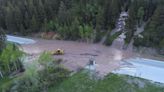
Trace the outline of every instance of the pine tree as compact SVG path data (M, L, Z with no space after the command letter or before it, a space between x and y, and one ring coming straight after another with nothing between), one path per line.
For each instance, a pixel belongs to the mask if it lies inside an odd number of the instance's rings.
M22 34L23 34L24 30L20 30L20 27L24 27L22 26L23 20L23 16L20 10L21 9L16 6L13 14L14 16L13 15L14 19L14 22L16 26L16 31Z
M104 28L107 29L108 29L109 26L111 21L110 22L111 18L111 8L110 7L111 3L110 5L111 0L110 0L106 2L104 10Z
M67 12L65 4L61 1L58 13L58 22L63 25L66 23L67 17Z
M144 38L143 39L139 38L136 39L134 45L139 46L141 45L142 46L157 48L163 51L164 51L164 46L163 42L164 38L163 39L164 35L164 30L163 32L164 26L164 9L163 5L159 5L156 9L152 17L151 16L151 20L148 23L145 28L145 30L142 34Z
M24 31L26 31L23 24L20 24L20 25L19 29L22 35L26 35L26 32Z
M104 16L105 18L104 25L106 29L110 28L114 29L112 28L115 28L116 19L117 19L121 10L121 6L120 5L119 0L109 0L106 2Z
M141 6L138 10L137 14L138 22L138 23L139 28L142 24L143 19L144 15L144 8L142 7Z
M14 33L12 32L16 31L16 27L14 15L13 16L14 13L13 12L14 8L12 4L10 3L9 2L7 7L5 7L5 20L6 26L8 31Z
M4 31L1 27L0 30L0 54L1 52L5 46L5 42L6 38Z
M37 21L35 16L33 14L33 16L30 23L30 28L32 32L37 32L38 30L38 21Z
M135 8L136 2L132 2L134 3L130 6L129 12L129 16L127 21L126 22L126 32L127 30L126 35L125 43L128 44L129 44L133 36L135 31L136 31L136 27L137 21L136 23L137 19L136 21L136 15ZM134 5L133 6L133 4L134 4Z
M44 21L46 18L46 16L44 8L42 1L43 0L40 0L36 3L38 4L36 8L37 8L37 15L36 15L38 20L39 20L40 25L43 25L41 24L45 22Z

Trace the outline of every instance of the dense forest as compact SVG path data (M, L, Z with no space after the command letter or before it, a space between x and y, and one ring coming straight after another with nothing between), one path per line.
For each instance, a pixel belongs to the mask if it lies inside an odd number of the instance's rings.
M158 51L162 54L164 54L164 2L160 2L159 4L153 7L152 7L151 11L152 9L152 14L149 16L152 16L148 18L150 19L146 18L147 19L149 19L145 21L146 23L146 27L145 25L144 31L141 35L143 36L143 38L141 37L137 37L136 36L134 45L136 46L140 46L151 47L158 49Z
M135 39L134 46L140 46L153 47L163 49L164 45L164 34L163 27L164 13L163 0L102 0L45 0L0 0L0 28L5 31L5 33L11 34L24 35L28 35L37 33L42 32L54 32L59 35L61 39L68 40L79 40L84 41L99 42L104 35L108 31L110 31L115 28L115 25L121 11L126 11L129 13L129 17L126 23L126 36L127 36L125 40L127 44L134 38ZM145 30L142 34L144 38L140 38L134 35L134 34L138 27L142 26L145 22ZM113 39L112 37L109 38Z
M106 30L110 28L111 29L115 27L115 22L122 8L128 0L103 0L105 1L99 0L1 0L0 11L0 26L8 33L25 35L36 32L44 32L53 31L61 35L63 39L72 40L84 39L82 40L91 39L93 36L94 31L99 32L104 29ZM98 30L93 30L93 29L97 29Z

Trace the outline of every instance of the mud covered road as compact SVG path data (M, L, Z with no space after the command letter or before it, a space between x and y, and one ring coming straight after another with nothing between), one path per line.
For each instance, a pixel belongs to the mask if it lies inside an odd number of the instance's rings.
M54 58L60 58L64 60L63 64L64 64L65 67L73 71L75 71L79 69L80 68L84 68L89 61L90 57L94 57L97 64L96 69L101 75L103 75L107 74L120 66L120 61L123 59L133 56L133 53L130 53L122 50L116 46L107 47L103 45L99 44L91 44L78 42L68 41L50 40L37 39L33 39L37 42L33 44L30 44L22 45L24 51L29 54L34 55L38 55L42 52L46 51L50 51L58 49L58 48L63 49L64 49L65 53L64 55L58 56L54 56Z

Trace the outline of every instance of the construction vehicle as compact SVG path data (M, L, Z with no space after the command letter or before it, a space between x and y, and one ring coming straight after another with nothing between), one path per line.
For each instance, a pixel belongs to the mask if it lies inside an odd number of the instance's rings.
M52 55L63 55L64 54L64 50L60 49L58 49L56 50L51 52Z

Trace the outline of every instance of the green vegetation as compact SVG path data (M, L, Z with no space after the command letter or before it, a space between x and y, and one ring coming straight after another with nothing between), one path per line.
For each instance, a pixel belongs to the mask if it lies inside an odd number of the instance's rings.
M17 74L19 72L23 71L23 66L21 60L23 55L23 51L22 53L15 44L8 44L3 50L1 54L0 55L0 76L1 78L6 77L10 75L11 76Z
M49 92L162 92L164 91L164 87L161 87L155 84L149 82L145 80L138 78L131 77L129 76L119 75L111 74L107 76L102 80L92 80L86 75L88 74L78 73L77 73L63 82L58 86L55 86L50 89Z
M5 46L5 41L6 39L3 29L0 29L0 55L2 51Z
M52 31L61 36L63 38L61 39L70 40L83 40L81 41L96 40L92 37L96 32L98 33L102 31L100 30L108 30L108 28L114 28L115 26L115 22L119 15L119 14L126 4L130 0L93 0L41 0L1 0L1 4L0 9L1 13L0 18L0 27L6 31L6 33L13 34L26 35L41 32L47 32Z
M4 46L0 54L0 91L3 92L1 89L8 89L8 88L12 82L11 82L15 77L18 74L24 71L24 67L22 63L23 52L19 50L18 45L10 43L6 44L5 45L5 40L2 41L4 41L3 44Z
M44 74L48 74L47 73L41 72L42 70L38 73L37 73L36 69L31 67L25 73L25 74L20 77L17 78L12 80L8 79L4 79L0 81L0 83L4 83L0 85L0 88L2 92L46 92L103 92L101 91L106 92L163 92L164 88L163 86L159 86L158 84L152 83L146 80L129 76L121 75L111 74L105 77L104 79L100 80L93 80L89 78L88 74L80 72L75 74L72 76L68 78L68 73L63 73L62 75L62 72L58 70L57 70L56 74L54 71L53 73L47 72L49 73L48 75L44 75ZM40 73L44 73L42 74L45 76L40 76ZM3 86L3 91L2 89ZM67 78L66 76L67 74Z
M43 52L35 62L31 63L26 63L25 67L25 72L20 73L16 74L17 76L12 77L8 77L14 75L7 75L6 73L5 77L1 78L0 81L0 91L3 92L54 92L103 92L153 92L162 92L163 89L164 91L164 87L150 82L146 80L138 78L136 78L128 76L121 75L111 74L107 76L103 79L98 80L90 79L87 73L84 73L80 72L70 76L70 72L67 69L63 68L61 64L60 64L62 60L54 60L48 52ZM6 49L2 53L2 54L6 53L7 49L10 53L12 51L13 47L13 45L7 45ZM10 67L16 71L16 67L12 63ZM8 74L9 70L7 66L6 71ZM13 57L17 55L14 55L10 57ZM10 56L5 56L8 57Z
M80 73L70 76L70 72L61 65L61 60L55 60L49 53L45 52L41 54L38 60L33 63L29 63L25 65L23 64L24 53L19 50L19 46L15 44L10 43L6 43L6 38L5 33L9 34L24 35L28 35L42 33L53 33L58 36L59 39L80 41L89 42L100 42L103 36L110 30L115 29L115 24L119 15L121 11L128 11L129 16L126 22L126 36L125 43L129 44L132 39L134 38L134 45L138 47L142 46L156 48L163 56L164 54L164 0L0 0L0 92L67 92L164 92L164 87L154 84L142 79L127 76L111 74L107 76L101 80L91 80L86 74ZM115 39L122 33L118 32L113 35L109 33L104 43L104 44L110 46ZM143 37L133 36L137 29L137 27L141 27L144 23L146 24L144 32L140 33Z
M126 44L130 43L131 39L135 38L134 39L134 45L138 47L138 46L142 46L155 48L163 54L164 50L164 46L163 42L164 38L163 39L164 33L163 34L164 20L164 7L163 9L164 1L162 0L133 0L130 5L129 8L129 17L126 23L126 33L127 39L126 37L125 42ZM134 34L137 28L137 27L141 27L144 24L142 23L146 23L145 29L143 33L140 34L144 37L143 38L139 37L134 37Z
M48 88L49 88L53 85L59 85L62 81L68 77L70 72L66 69L61 66L60 64L61 60L54 60L49 53L44 52L44 53L40 55L39 59L35 61L36 62L29 64L30 63L26 63L25 68L25 72L24 72L20 75L14 78L10 78L6 77L1 79L0 82L4 82L1 84L0 85L0 91L3 92L37 92L47 92Z
M0 18L0 26L1 30L5 30L6 33L13 34L25 35L32 34L40 32L54 32L60 39L69 40L73 40L93 42L99 42L107 31L108 30L115 28L115 24L117 19L119 15L122 10L128 11L129 17L126 23L126 34L127 38L125 40L126 44L130 43L131 39L133 39L136 28L142 26L143 23L146 23L145 32L143 33L144 39L136 38L134 45L139 46L144 46L148 47L159 48L162 53L163 51L163 30L162 32L163 24L163 10L164 0L102 0L62 0L1 0L0 13L1 11ZM111 36L107 38L112 38Z
M120 35L121 35L122 32L120 32L122 31L118 32L112 35L108 34L107 38L104 43L104 44L108 46L112 45L113 41Z
M151 19L147 24L145 28L145 30L141 35L144 37L142 38L137 37L135 40L135 41L134 45L137 46L141 46L150 47L157 48L161 53L161 55L164 51L164 30L163 32L164 26L164 8L162 3L160 4L159 4L155 10L153 15L152 15Z

